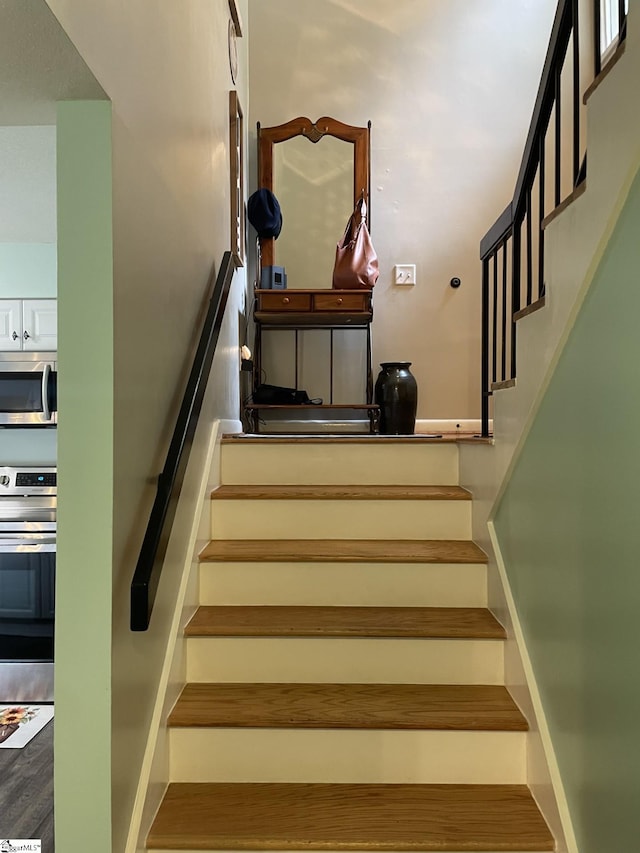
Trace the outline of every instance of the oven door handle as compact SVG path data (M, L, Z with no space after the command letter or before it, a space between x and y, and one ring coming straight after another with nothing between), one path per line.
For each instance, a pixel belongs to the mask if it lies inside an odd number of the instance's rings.
M48 402L49 396L49 380L51 371L51 367L49 364L45 364L43 368L42 379L42 404L43 418L47 421L51 419L51 415Z
M43 536L37 539L33 537L26 536L22 537L10 537L0 534L0 553L51 553L56 551L56 536Z

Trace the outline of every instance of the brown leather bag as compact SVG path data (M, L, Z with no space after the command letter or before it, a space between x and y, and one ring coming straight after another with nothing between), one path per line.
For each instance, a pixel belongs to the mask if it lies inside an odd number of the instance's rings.
M373 289L379 275L378 259L370 237L366 223L367 206L363 195L357 203L353 213L348 222L342 240L337 244L332 287L338 289Z

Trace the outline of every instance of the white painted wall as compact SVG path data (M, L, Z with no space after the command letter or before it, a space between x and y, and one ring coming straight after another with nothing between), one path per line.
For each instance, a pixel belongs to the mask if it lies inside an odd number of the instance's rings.
M56 136L55 125L37 126L0 126L0 298L44 298L56 296Z
M56 130L54 125L0 126L0 298L55 298L57 290L56 224ZM56 432L52 429L12 429L0 431L0 459L3 464L56 464ZM8 121L9 117L5 112L3 119Z
M55 298L57 294L57 262L55 242L47 243L26 242L22 243L8 243L0 243L0 298Z
M55 125L44 126L0 126L0 243L20 244L25 243L56 243L56 148Z
M381 275L375 290L374 363L398 359L412 361L419 388L418 418L470 418L480 416L480 286L479 241L512 195L557 0L486 0L480 3L463 0L303 0L249 0L251 31L251 155L255 164L255 122L269 127L302 115L314 120L326 114L356 126L372 121L372 235L380 260ZM418 284L412 288L391 285L392 268L395 263L416 263ZM462 288L453 291L448 284L453 276L462 278Z

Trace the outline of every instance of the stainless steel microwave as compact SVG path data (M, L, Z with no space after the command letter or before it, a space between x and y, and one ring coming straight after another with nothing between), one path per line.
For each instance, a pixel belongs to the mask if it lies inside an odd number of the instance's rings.
M57 355L53 352L40 353L32 352L0 352L0 426L6 427L17 426L55 426L57 422Z

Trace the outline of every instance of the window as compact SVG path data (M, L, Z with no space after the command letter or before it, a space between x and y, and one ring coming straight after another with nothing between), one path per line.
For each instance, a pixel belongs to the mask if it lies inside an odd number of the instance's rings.
M620 33L620 4L619 0L600 0L601 16L600 43L601 55L603 59L608 57L618 44ZM624 0L624 14L628 14L628 4L629 0Z

